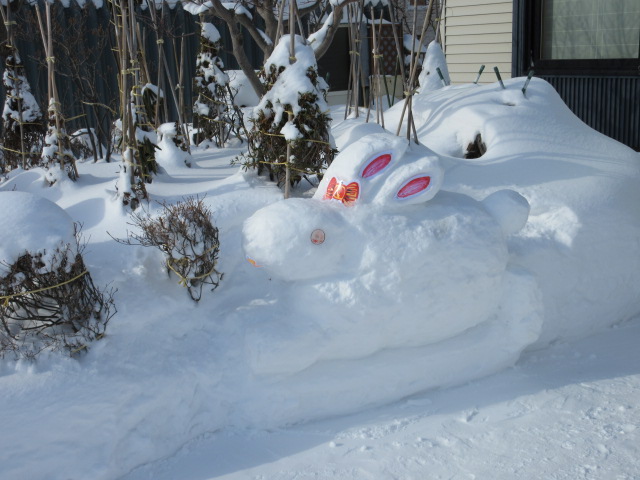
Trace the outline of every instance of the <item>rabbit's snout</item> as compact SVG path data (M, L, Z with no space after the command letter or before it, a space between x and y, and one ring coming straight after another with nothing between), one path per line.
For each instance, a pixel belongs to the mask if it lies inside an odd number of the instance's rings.
M260 210L247 220L244 226L244 249L248 259L255 266L264 266L276 277L291 280L303 280L321 277L330 273L357 265L360 253L359 242L359 232L352 226L348 225L340 211L341 206L328 202L320 202L301 199L287 199L268 206Z

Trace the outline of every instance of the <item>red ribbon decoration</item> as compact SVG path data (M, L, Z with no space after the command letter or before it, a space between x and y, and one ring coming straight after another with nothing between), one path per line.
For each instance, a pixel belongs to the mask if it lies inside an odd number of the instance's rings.
M334 176L329 183L325 194L323 198L326 200L329 199L333 199L341 201L346 206L350 206L354 205L359 196L359 185L357 182L353 182L345 186L342 181L338 181Z

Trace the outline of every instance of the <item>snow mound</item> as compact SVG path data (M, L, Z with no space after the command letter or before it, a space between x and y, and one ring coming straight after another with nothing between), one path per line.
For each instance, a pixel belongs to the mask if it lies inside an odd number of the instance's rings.
M440 89L444 86L443 81L437 71L439 67L446 84L450 84L450 79L445 56L439 43L433 40L429 45L427 49L424 62L419 77L420 91L424 93Z
M244 223L244 249L252 264L260 266L284 282L279 286L291 300L289 314L275 321L254 325L245 339L251 369L258 374L294 374L323 362L348 360L334 379L339 391L345 384L345 376L359 376L371 366L357 365L364 357L383 355L390 373L409 357L417 368L401 380L389 378L396 392L410 393L415 386L437 386L443 378L455 381L468 378L468 366L482 359L485 365L503 365L515 360L524 347L536 340L540 321L536 286L522 269L517 275L524 280L513 282L505 234L518 230L527 222L528 202L513 191L497 192L489 198L487 206L465 195L439 191L443 178L437 158L427 148L413 145L393 135L381 133L352 143L332 162L313 198L281 201L261 209ZM445 343L451 356L465 358L464 365L457 362L444 366L434 378L427 372L435 350L441 352ZM500 331L511 340L507 348L494 350L496 337L487 332ZM374 375L362 381L362 390L370 392L381 378ZM506 309L503 299L523 296L527 300ZM467 351L472 342L483 356L475 358ZM526 292L511 291L524 283ZM326 383L327 392L336 392Z
M191 166L192 158L190 154L177 146L174 140L179 134L175 123L169 123L161 124L158 130L159 140L155 154L155 160L168 174L176 174Z
M633 316L640 310L640 295L636 287L640 282L640 191L640 165L638 153L588 127L570 111L550 84L534 77L524 95L521 89L526 81L523 77L505 81L505 90L497 84L481 86L473 84L443 88L434 92L424 92L414 97L414 115L419 141L438 153L446 174L443 188L482 199L497 190L512 189L524 196L531 206L531 214L525 228L508 239L515 261L535 275L543 293L545 320L538 346L556 339L582 337ZM465 148L479 133L488 150L478 159L462 159ZM384 114L387 125L398 125L402 105L393 107Z

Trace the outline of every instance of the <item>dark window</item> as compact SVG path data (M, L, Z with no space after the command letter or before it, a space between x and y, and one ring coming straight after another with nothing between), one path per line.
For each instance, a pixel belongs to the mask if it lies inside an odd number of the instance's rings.
M518 7L515 12L520 14L523 25L521 41L524 48L523 68L525 74L528 69L532 68L537 72L549 74L591 74L640 75L640 0L517 0Z
M541 58L546 59L601 59L638 58L640 33L640 0L611 0L603 2L599 0L542 0L541 35Z

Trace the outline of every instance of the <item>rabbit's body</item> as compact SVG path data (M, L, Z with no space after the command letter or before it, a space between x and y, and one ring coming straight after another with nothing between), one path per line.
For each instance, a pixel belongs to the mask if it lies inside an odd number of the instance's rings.
M442 172L435 157L424 147L411 147L407 152L406 141L388 134L362 139L343 151L328 170L313 199L291 199L273 204L260 210L244 224L245 250L252 262L264 267L272 277L288 282L290 311L274 324L259 324L247 339L254 370L261 373L294 373L322 360L361 358L386 349L424 347L455 337L485 322L496 319L508 285L509 256L504 236L523 227L528 215L528 203L513 191L498 192L482 203L464 195L438 191L442 181ZM528 342L535 340L536 318L525 336ZM527 313L536 310L525 306Z

